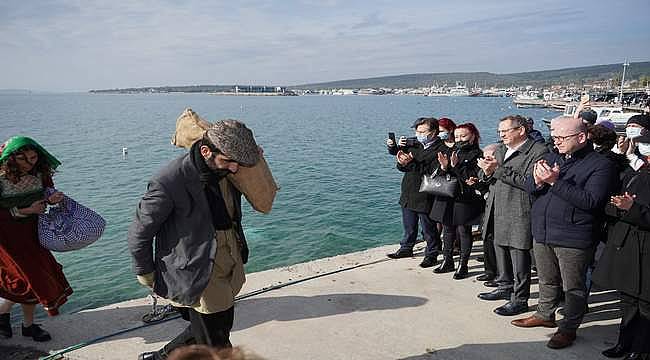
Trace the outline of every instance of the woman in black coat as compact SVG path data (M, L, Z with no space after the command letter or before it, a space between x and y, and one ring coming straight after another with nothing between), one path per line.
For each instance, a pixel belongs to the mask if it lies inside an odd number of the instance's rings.
M607 245L593 275L593 281L601 287L613 288L619 291L623 313L621 321L618 341L615 347L605 350L602 354L608 357L621 357L627 353L626 359L650 359L650 164L650 134L636 141L642 140L647 144L643 146L646 165L624 179L621 195L613 196L606 209L607 214L616 218L616 222L609 229Z
M454 150L449 154L439 153L438 158L439 168L438 173L450 175L458 179L458 188L455 198L436 196L429 216L433 220L443 224L443 250L444 258L442 264L433 271L437 273L442 273L454 271L454 266L452 254L454 241L458 237L460 241L460 264L453 279L464 279L468 273L467 265L472 247L472 225L480 223L480 217L484 207L484 199L476 190L473 179L477 178L479 170L476 160L484 155L479 147L480 136L476 127L471 123L465 123L458 126L454 131L456 145Z

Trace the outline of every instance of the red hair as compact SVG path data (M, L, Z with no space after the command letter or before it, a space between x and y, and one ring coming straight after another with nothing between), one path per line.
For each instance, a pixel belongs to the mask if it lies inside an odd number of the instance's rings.
M473 136L474 134L474 144L478 144L480 140L480 134L478 130L474 124L472 123L465 123L460 125L459 125L455 128L458 129L465 129L469 131Z
M443 117L439 119L438 120L439 129L441 127L447 129L451 132L456 128L456 124L450 119L445 117Z

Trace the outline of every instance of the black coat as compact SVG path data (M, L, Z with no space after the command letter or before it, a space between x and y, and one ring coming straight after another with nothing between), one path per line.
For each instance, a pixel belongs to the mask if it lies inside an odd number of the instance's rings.
M594 245L599 241L604 220L603 210L611 194L616 191L618 182L618 174L614 164L604 156L594 151L591 143L571 155L570 159L559 153L548 153L544 158L549 165L557 164L560 168L560 174L553 186L546 184L538 188L534 183L532 175L527 177L527 186L534 199L531 211L531 226L533 237L537 243L580 249L585 249Z
M480 169L477 164L477 159L484 155L477 144L468 148L465 148L458 151L458 164L454 167L449 166L445 172L458 179L459 189L456 197L452 198L436 196L434 200L430 214L431 219L446 225L468 225L480 223L480 215L482 214L485 204L483 196L476 191L479 184L472 186L467 185L465 181L472 177L478 177L478 173ZM439 165L438 160L435 158L435 164Z
M437 164L437 154L445 146L443 141L438 138L435 140L426 150L418 142L417 146L406 149L405 152L409 152L413 154L414 158L410 163L404 166L397 163L397 169L405 173L404 174L401 185L401 195L399 203L402 207L418 212L429 213L433 200L433 195L419 192L423 174L431 172L431 167L435 158ZM394 154L397 152L397 147L389 148L389 153Z
M646 301L650 301L650 168L644 167L634 174L631 179L625 179L624 189L620 193L628 192L637 196L629 211L620 210L611 205L606 206L606 214L616 217L618 221L609 229L607 245L601 257L593 274L593 281L600 286L606 288L613 288L632 296L640 298Z

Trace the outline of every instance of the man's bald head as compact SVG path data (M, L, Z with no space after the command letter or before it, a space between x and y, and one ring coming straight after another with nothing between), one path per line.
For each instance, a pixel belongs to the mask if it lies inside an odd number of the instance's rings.
M571 154L583 148L587 145L587 130L585 125L580 118L561 116L551 120L551 133L555 146L561 154Z
M567 116L560 116L551 120L551 131L556 133L554 135L560 136L564 136L577 133L586 133L587 130L585 125L581 119Z

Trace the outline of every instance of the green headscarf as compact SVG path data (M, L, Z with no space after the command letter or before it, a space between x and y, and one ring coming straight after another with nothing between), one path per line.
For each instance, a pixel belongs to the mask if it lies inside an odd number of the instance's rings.
M0 164L7 160L10 155L16 152L25 146L30 145L37 149L40 155L44 156L46 160L52 169L55 169L62 163L52 155L39 144L34 140L28 137L20 136L14 136L5 142L0 148Z

